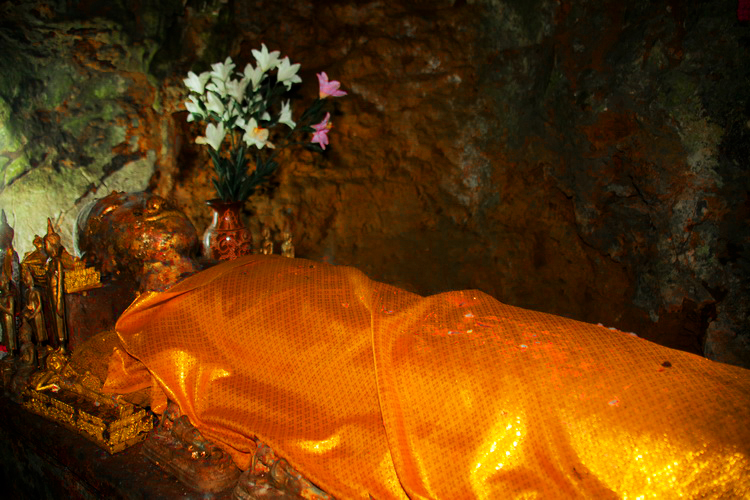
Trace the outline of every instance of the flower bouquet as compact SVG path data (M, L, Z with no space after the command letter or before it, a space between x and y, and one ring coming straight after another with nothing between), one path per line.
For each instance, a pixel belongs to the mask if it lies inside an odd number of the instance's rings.
M329 144L328 133L331 128L330 113L325 111L326 98L346 95L337 81L329 81L326 72L318 73L319 95L295 122L293 118L290 99L282 100L295 84L302 81L298 74L300 64L291 64L288 57L279 58L279 51L269 52L264 43L261 50L251 50L257 65L248 63L242 72L235 72L235 64L229 56L224 62L212 64L211 69L198 75L191 71L183 82L190 91L189 100L184 103L189 113L188 122L197 121L206 122L205 136L196 137L196 143L208 145L216 175L212 180L218 196L225 201L245 201L252 195L256 187L268 179L278 166L274 158L279 151L287 146L300 145L321 152ZM278 135L280 142L270 142L271 130L280 125L285 125L286 133ZM250 156L254 157L255 168L250 171L248 167ZM306 141L294 135L311 134Z

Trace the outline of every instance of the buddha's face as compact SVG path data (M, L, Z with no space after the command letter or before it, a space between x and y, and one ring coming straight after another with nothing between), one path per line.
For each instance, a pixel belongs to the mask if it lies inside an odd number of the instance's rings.
M194 227L187 217L159 196L146 192L132 193L115 192L95 203L84 220L79 223L78 246L87 262L97 265L104 274L128 271L138 278L153 271L153 266L189 261L196 255L199 248L199 241Z
M64 355L54 352L49 354L47 358L46 365L47 369L56 373L60 373L67 363L67 360Z
M48 234L44 239L44 247L46 252L49 256L54 258L58 256L61 252L61 240L58 234Z

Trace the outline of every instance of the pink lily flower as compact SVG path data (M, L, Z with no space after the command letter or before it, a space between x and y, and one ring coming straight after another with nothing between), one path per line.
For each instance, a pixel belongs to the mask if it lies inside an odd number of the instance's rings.
M332 127L332 123L329 123L330 113L327 113L325 117L321 122L317 124L312 126L315 131L312 138L311 143L318 143L324 151L326 149L326 145L329 144L328 136L327 135Z
M319 97L323 99L329 96L336 97L347 95L346 91L339 90L340 85L340 81L329 81L326 73L322 72L317 74L319 82Z

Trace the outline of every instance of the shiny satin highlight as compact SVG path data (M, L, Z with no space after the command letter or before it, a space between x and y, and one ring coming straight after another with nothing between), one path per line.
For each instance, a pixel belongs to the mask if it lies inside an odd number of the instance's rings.
M202 433L228 451L240 468L248 468L255 435L322 489L340 498L589 498L743 497L750 494L750 371L666 348L618 331L506 305L478 291L459 291L423 297L371 280L355 269L275 256L249 256L222 264L187 279L166 292L143 294L122 316L116 326L122 345L113 356L105 389L122 394L153 384L153 408L159 412L169 397Z

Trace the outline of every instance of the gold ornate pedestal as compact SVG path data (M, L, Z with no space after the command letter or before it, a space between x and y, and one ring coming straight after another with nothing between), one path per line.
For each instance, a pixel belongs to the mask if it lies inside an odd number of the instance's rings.
M22 395L22 404L27 410L56 422L88 439L112 454L123 450L145 439L153 426L153 417L145 410L126 402L121 402L116 406L99 405L72 392L61 389L56 393L41 392L28 388Z

